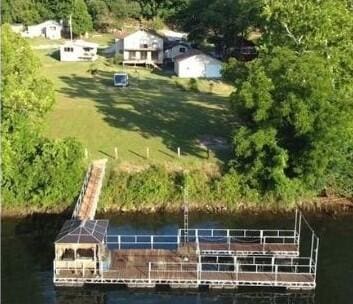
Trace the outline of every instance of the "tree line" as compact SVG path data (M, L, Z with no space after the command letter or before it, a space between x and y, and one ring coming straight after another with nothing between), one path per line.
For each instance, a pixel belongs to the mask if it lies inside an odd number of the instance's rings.
M104 31L121 26L121 21L130 18L141 20L143 19L150 20L157 18L165 19L174 14L183 7L187 0L4 0L1 7L2 23L22 23L26 25L32 25L49 19L62 20L67 23L70 15L72 15L73 29L75 35L80 35L93 30Z
M2 134L1 138L2 158L1 168L2 174L1 186L2 190L2 202L4 207L39 208L45 209L62 208L72 202L80 186L84 171L83 164L83 148L75 139L69 138L58 140L51 140L42 136L43 117L52 109L54 101L54 92L52 83L40 74L40 64L27 42L17 34L13 33L8 25L2 25L1 30L1 74Z

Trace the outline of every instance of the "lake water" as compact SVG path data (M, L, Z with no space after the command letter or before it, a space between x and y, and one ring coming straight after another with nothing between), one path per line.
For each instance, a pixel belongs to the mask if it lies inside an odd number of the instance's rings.
M52 281L53 242L66 216L46 215L37 215L21 219L7 218L2 220L2 259L1 282L2 286L1 303L5 304L22 303L61 303L106 304L110 303L129 304L156 303L179 304L198 303L243 304L247 303L266 304L290 303L331 304L348 304L353 303L353 213L334 216L320 214L307 216L320 238L320 244L317 286L315 292L304 293L298 292L287 292L282 290L254 289L231 291L217 291L157 290L129 290L115 285L108 287L63 288L54 288ZM250 214L227 215L190 214L190 227L245 228L293 228L294 224L293 214L280 214L274 215ZM152 216L132 214L128 215L113 215L97 216L97 218L110 218L110 231L122 233L142 233L167 234L174 233L176 229L182 225L182 215L161 214ZM303 250L308 249L304 245Z

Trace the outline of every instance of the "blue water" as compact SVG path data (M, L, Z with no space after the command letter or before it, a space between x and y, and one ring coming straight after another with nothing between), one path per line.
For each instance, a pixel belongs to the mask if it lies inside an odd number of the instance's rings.
M158 303L176 304L201 303L205 304L212 303L234 303L241 304L250 303L263 304L292 303L299 304L303 303L320 304L346 304L353 303L353 213L334 217L319 214L309 216L310 221L321 239L319 256L318 285L315 292L303 293L297 292L291 293L281 290L255 289L224 291L151 290L129 290L116 285L108 286L92 286L85 288L55 288L52 283L53 241L65 218L64 216L37 215L22 219L2 219L2 267L1 280L2 286L1 303L85 303L90 304L117 303L121 304ZM190 219L190 227L215 228L275 228L292 229L294 224L292 215L279 215L249 214L221 216L205 214L191 214ZM174 215L166 214L150 216L136 214L132 215L103 215L110 219L109 233L134 234L175 234L177 229L182 226L182 215Z

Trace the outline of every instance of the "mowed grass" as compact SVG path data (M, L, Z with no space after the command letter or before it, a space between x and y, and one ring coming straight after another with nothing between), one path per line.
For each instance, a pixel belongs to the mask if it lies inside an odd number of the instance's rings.
M111 65L104 59L100 59L98 75L92 76L88 71L91 64L85 62L67 63L61 62L50 56L50 52L37 50L43 65L43 73L54 82L56 93L56 102L52 111L47 117L46 122L45 134L51 138L76 137L88 151L89 159L106 158L115 162L115 148L118 148L118 163L139 165L153 162L184 166L201 165L210 162L216 163L225 159L228 153L213 151L209 155L198 141L206 136L214 136L228 138L230 133L228 118L228 97L232 90L231 87L220 82L214 82L211 95L209 82L205 80L199 81L199 88L204 92L194 92L180 88L175 82L188 86L188 80L179 80L175 77L153 72L142 68L138 69L132 68L124 69L129 75L130 87L121 89L113 86L112 76L115 71L122 71L121 67ZM182 154L178 159L177 150L179 146ZM149 149L149 156L147 159L147 149Z

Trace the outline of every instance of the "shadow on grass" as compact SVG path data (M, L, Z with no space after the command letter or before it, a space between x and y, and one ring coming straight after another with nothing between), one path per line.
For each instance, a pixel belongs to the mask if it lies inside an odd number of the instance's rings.
M58 49L53 51L49 53L48 52L48 56L56 60L56 61L60 61L60 50Z
M98 151L98 152L112 159L114 159L114 156L111 155L101 150Z
M169 78L146 73L129 71L129 78L130 86L124 90L120 90L112 86L112 72L99 71L95 77L95 81L90 77L71 75L59 77L67 86L61 89L62 93L72 98L87 98L93 100L98 111L104 115L104 120L112 127L136 132L145 138L161 137L163 143L171 150L176 151L179 146L183 154L188 154L204 159L204 149L197 143L202 135L217 136L228 138L231 130L229 126L228 116L227 98L205 93L186 92L178 89ZM224 154L213 151L216 157L225 162Z
M137 156L145 160L147 159L147 157L140 154L130 149L127 151L135 155L136 156Z

